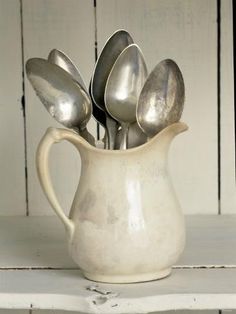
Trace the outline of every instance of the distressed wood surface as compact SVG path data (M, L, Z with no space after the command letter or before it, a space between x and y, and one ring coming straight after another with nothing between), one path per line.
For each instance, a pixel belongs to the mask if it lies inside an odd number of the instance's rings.
M31 313L27 310L13 310L5 309L1 310L0 308L0 314L73 314L76 312L67 311L55 310L35 310L31 311ZM215 311L203 311L205 310L197 311L199 310L191 311L191 312L187 310L183 311L173 311L157 312L160 314L216 314L219 312ZM228 314L234 314L234 311L227 311Z
M221 32L222 36L221 45L222 46L221 53L221 131L221 214L236 213L236 191L235 148L235 140L234 101L234 77L233 54L233 26L232 5L232 1L228 0L225 0L220 2L222 7L221 16Z
M51 49L56 48L61 50L68 54L78 67L88 85L94 64L94 12L92 1L74 0L43 0L39 1L35 0L23 0L24 51L25 57L25 61L30 58L35 57L47 58L48 54ZM52 210L49 205L40 187L36 173L35 164L35 154L37 146L46 129L51 126L63 127L52 119L35 94L27 79L26 80L26 103L27 125L27 145L28 167L29 205L29 211L30 215L36 215L52 214ZM67 143L63 143L52 148L51 161L52 176L56 191L64 209L67 213L70 207L79 178L80 172L80 162L79 155L71 145ZM94 133L96 128L94 123L91 120L90 129Z
M15 309L11 310L7 309L0 309L0 314L71 314L76 312L67 311L55 310L36 310L32 311L26 310L19 310Z
M0 309L0 314L70 314L74 313L72 314L76 313L71 311L53 310L34 310L30 312L31 311L25 310L18 310ZM167 311L163 312L161 311L157 313L162 314L216 314L219 312L217 311L212 311L214 310L209 311L199 310L191 311L190 313L190 310L184 310L179 311ZM236 312L236 311L230 310L232 311L227 310L229 311L223 311L224 314L235 314Z
M0 314L71 314L76 312L67 311L55 310L36 310L32 311L26 310L21 310L13 309L15 310L4 309L0 309Z
M4 0L0 0L0 175L1 179L0 186L0 215L24 215L26 211L25 176L24 143L24 132L23 115L21 105L21 98L23 94L22 87L22 68L21 51L20 2L17 0L8 1Z
M199 215L194 216L186 216L186 223L187 230L186 241L186 248L182 256L176 265L180 267L186 266L201 267L220 267L224 266L229 267L236 267L236 245L236 215L227 215L223 216L217 215Z
M149 71L162 59L171 58L175 60L182 71L185 82L186 92L185 106L182 120L188 124L190 128L188 132L176 139L170 152L170 167L175 187L185 213L191 214L202 213L217 213L217 86L217 49L216 0L192 0L188 1L182 0L148 0L144 1L140 0L135 1L129 0L97 0L97 14L98 46L100 50L109 36L117 29L123 28L129 31L142 50L146 59Z
M8 309L1 310L0 308L0 314L73 314L76 312L67 311L55 310L37 310L31 311L31 313L27 310L6 310ZM205 310L197 311L198 310L192 311L191 312L186 310L184 311L173 311L157 312L160 314L216 314L219 312L215 311L203 311ZM234 314L236 312L234 311L227 311L226 313L230 314Z
M54 310L35 310L31 312L33 313L31 314L74 314L75 312L68 311ZM83 314L82 312L81 314Z
M217 311L212 311L214 310L209 311L205 311L203 310L199 311L195 310L196 311L190 311L192 312L185 310L186 311L181 310L183 311L173 311L157 312L160 314L216 314L219 312ZM33 314L73 314L76 312L66 311L56 311L50 310L52 311L42 310L35 310L37 311L32 311ZM233 311L229 311L231 312L227 314L234 314ZM13 313L8 313L8 311L6 314L15 314ZM151 314L155 314L155 311L154 313ZM2 314L1 311L0 314ZM6 313L2 313L4 314ZM17 312L16 314L18 314ZM21 314L20 312L19 314ZM23 312L22 314L24 314Z
M105 314L116 313L145 313L157 311L185 309L236 309L236 282L234 279L236 275L236 269L175 269L170 276L162 280L139 284L119 285L99 284L89 281L82 277L79 270L39 270L29 271L25 270L17 271L0 270L0 281L5 284L0 286L0 303L2 308L55 309L67 310L88 313L101 313ZM96 285L96 291L93 291L94 285Z
M0 268L62 268L73 269L78 267L69 256L67 246L66 236L64 228L58 218L54 217L2 217L0 221L0 249L1 255L0 264ZM236 267L236 227L236 215L209 215L191 216L186 217L187 241L185 250L182 256L175 266L176 268L187 267L191 268L206 267Z
M0 268L10 267L11 268L23 268L27 267L30 268L35 267L46 268L50 267L57 268L77 268L69 256L67 248L66 234L63 226L57 217L2 217L0 220L0 249L1 251ZM9 232L9 226L11 226L11 232Z
M75 312L68 311L54 310L35 310L31 312L33 313L31 314L74 314ZM81 314L83 314L82 312Z
M211 311L197 310L191 311L191 312L187 310L183 310L179 311L162 311L156 313L163 314L217 314L218 312L219 311L209 310ZM57 311L51 310L36 310L31 312L34 314L72 314L72 313L74 314L75 312L68 311L64 311L56 310ZM233 311L229 311L231 312L227 314L234 314ZM8 313L8 311L6 314L15 314L13 313ZM0 314L2 314L1 312L0 310ZM155 311L154 313L151 314L155 314ZM17 314L19 313L14 313ZM21 313L24 314L26 313ZM4 314L6 313L2 313ZM19 314L21 314L20 312Z
M28 310L14 310L4 309L0 309L0 314L30 314Z

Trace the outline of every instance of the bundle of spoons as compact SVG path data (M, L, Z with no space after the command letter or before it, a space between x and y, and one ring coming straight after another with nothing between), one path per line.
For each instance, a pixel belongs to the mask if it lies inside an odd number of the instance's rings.
M147 69L143 54L128 32L124 30L118 30L108 39L95 65L88 90L78 69L69 57L60 50L54 49L50 52L47 59L35 58L29 59L26 64L26 73L37 95L52 117L67 128L71 128L92 145L96 145L95 138L89 132L86 126L92 115L99 124L105 129L104 141L104 149L126 149L142 145L150 138L172 123L179 121L182 114L184 103L184 83L182 74L176 63L170 59L165 59L158 64L149 75Z

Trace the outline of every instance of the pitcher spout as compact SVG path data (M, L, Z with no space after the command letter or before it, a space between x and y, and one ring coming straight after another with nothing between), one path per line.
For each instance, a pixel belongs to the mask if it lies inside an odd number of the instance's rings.
M184 131L188 130L188 125L182 122L178 122L170 125L165 128L160 132L157 134L152 138L151 138L147 144L151 146L155 149L158 148L158 150L162 150L163 152L167 152L172 141L174 137L180 133L184 132Z

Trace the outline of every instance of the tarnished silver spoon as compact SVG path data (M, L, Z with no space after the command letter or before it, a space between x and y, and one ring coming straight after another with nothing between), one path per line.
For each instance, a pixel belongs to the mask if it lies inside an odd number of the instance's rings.
M136 121L136 108L139 95L147 76L147 69L142 52L136 44L132 44L123 50L117 59L108 77L105 92L105 102L107 110L113 118L120 122L122 128L120 149L124 149L128 148L127 141L129 125Z
M86 125L91 117L92 108L91 105L91 101L84 89L74 80L70 74L55 64L53 64L46 60L39 58L32 58L27 61L26 66L26 73L37 95L51 116L60 123L67 127L75 130L91 144L95 146L95 139L87 130Z
M167 126L179 120L182 114L185 95L184 83L182 74L177 64L172 59L167 59L160 62L149 75L141 91L137 107L137 121L142 130L146 133L149 138L153 137L157 133Z
M114 149L116 135L118 126L117 121L112 118L107 112L107 110L105 106L104 95L107 79L114 64L121 52L128 46L133 43L133 40L128 32L124 30L118 30L108 39L100 54L95 66L91 81L91 95L95 103L99 108L105 112L106 116L106 128L108 136L108 144L110 149Z

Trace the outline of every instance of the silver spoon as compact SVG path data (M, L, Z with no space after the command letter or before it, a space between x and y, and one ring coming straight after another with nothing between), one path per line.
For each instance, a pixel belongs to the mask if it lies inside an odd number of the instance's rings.
M122 128L120 149L127 149L127 138L129 126L132 123L136 121L136 108L139 95L147 76L147 69L142 52L136 44L133 44L125 48L116 61L108 77L105 92L105 102L107 110L113 118L120 122Z
M27 61L26 66L26 73L37 95L40 99L51 116L60 123L67 127L75 130L91 144L95 145L94 137L88 132L86 125L90 118L92 109L91 105L91 101L84 89L73 79L71 75L57 65L40 58L32 58Z
M89 94L86 87L83 79L80 72L76 66L70 58L63 52L57 49L52 49L54 50L51 50L48 56L48 61L59 66L72 75L72 76L79 84L89 96ZM98 122L104 126L104 119L100 109L100 112L98 111L99 109L98 107L94 105L94 104L91 98L92 106L92 114L95 118L97 122ZM98 121L100 117L102 121ZM105 118L105 113L104 116Z
M104 142L104 148L107 149L108 149L108 138L107 134L106 117L105 112L102 110L95 104L91 95L91 82L90 80L89 89L89 93L91 98L92 106L92 114L95 120L103 127L105 131L105 135L102 141ZM99 139L99 134L98 137Z
M107 121L106 124L109 146L110 150L114 148L115 138L118 126L116 121L109 116L106 109L104 99L104 95L107 79L114 64L116 60L122 51L128 46L133 43L133 39L131 37L129 33L124 30L118 30L108 39L95 65L95 66L91 81L91 94L95 104L102 110L105 112Z
M66 54L61 51L57 49L52 49L54 50L51 50L48 57L48 61L59 66L72 75L72 76L80 85L80 86L84 88L84 91L88 93L83 79L78 69L73 62ZM91 96L92 107L92 114L97 122L103 126L105 129L106 127L105 118L105 113L94 104L92 97ZM89 94L91 95L91 84L90 82L89 89Z
M77 81L82 88L88 93L83 79L78 69L72 61L66 54L61 51L57 49L52 49L54 50L51 50L48 56L48 61L52 63L57 65L62 68L67 72L71 74L73 78Z
M178 121L180 119L183 109L185 93L183 77L179 68L173 60L167 59L159 63L150 74L141 91L137 108L137 121L142 130L146 133L149 138L153 137L157 133L168 125Z

